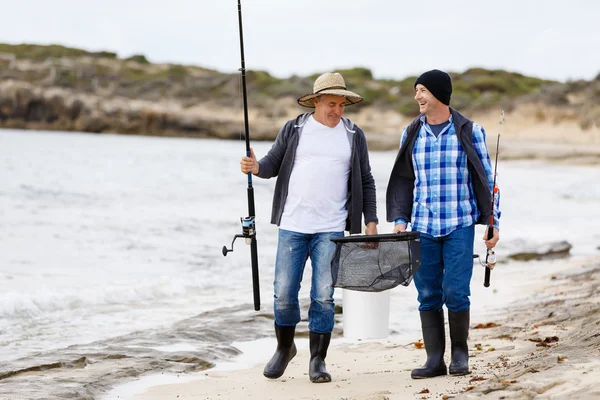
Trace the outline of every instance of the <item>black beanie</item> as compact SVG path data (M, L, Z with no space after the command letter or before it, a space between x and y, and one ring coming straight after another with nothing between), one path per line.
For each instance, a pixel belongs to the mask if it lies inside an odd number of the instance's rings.
M450 76L445 72L435 69L426 72L419 76L415 82L414 87L420 84L427 88L439 101L446 105L449 105L452 91L452 82Z

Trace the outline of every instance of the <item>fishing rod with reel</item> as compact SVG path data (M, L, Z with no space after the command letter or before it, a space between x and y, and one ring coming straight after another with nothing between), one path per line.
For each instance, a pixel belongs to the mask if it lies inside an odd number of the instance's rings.
M240 218L242 227L242 233L234 235L230 250L224 245L222 251L224 257L228 252L232 252L234 243L237 238L244 238L246 243L250 245L254 304L254 310L260 311L259 269L258 271L258 256L256 235L255 222L255 211L254 192L252 182L252 172L248 172L247 186L248 212L249 216ZM241 71L243 102L245 136L246 154L247 158L251 156L250 146L247 97L246 82L246 74L244 52L241 2L241 0L237 0L240 42L241 64L240 73Z
M486 236L487 240L493 239L494 210L498 193L498 188L496 183L497 171L499 148L499 144L501 132L501 127L504 121L504 112L502 109L498 128L498 133L495 160L494 170L493 187L491 205L491 211ZM485 267L484 283L484 287L490 287L491 270L495 267L496 259L494 248L487 248L485 262L482 262L478 254L474 254L473 258L478 258L481 265Z

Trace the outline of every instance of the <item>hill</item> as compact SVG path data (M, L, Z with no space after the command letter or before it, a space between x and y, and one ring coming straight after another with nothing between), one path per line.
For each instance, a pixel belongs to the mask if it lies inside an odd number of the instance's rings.
M13 128L197 137L239 138L243 129L242 121L240 79L239 74L227 74L197 66L150 63L142 54L120 59L116 53L106 51L94 52L54 45L48 46L25 44L18 45L0 44L0 127ZM593 80L562 83L530 77L510 71L474 68L461 72L451 72L454 88L451 105L481 123L492 132L496 130L498 110L503 109L507 112L506 136L524 140L541 140L545 142L600 145L600 75ZM372 149L391 149L397 146L400 130L419 112L413 97L414 75L401 80L375 79L369 69L359 67L340 71L344 76L348 87L364 96L366 101L347 109L347 115L358 123L367 134ZM247 71L251 135L252 140L272 140L282 123L305 110L295 103L297 96L310 92L316 75L279 79L263 71Z

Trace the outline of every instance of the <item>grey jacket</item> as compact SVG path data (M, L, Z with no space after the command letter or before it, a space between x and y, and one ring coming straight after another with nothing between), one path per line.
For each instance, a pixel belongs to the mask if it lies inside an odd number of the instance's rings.
M364 212L365 224L372 222L378 223L376 205L376 193L374 179L371 173L366 139L363 131L347 118L342 118L351 146L351 167L348 198L346 205L348 216L345 229L351 233L361 233L362 229L361 220ZM269 178L277 176L273 199L271 222L279 226L287 197L289 182L294 163L296 150L303 127L312 113L305 113L292 120L288 121L280 130L274 143L268 154L259 161L259 178Z
M391 174L386 193L387 221L392 222L399 218L410 221L412 213L415 176L412 160L412 153L421 124L419 115L407 128L407 136L398 153ZM487 176L483 166L473 146L472 139L473 122L454 109L450 108L457 136L467 156L469 172L471 176L477 204L480 214L477 224L486 224L492 211L492 199Z

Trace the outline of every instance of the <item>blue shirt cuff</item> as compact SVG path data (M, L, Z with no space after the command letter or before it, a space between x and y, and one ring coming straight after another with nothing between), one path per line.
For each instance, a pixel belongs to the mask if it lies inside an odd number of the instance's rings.
M399 218L394 221L395 226L396 225L401 224L407 225L407 221L403 220L405 219Z

